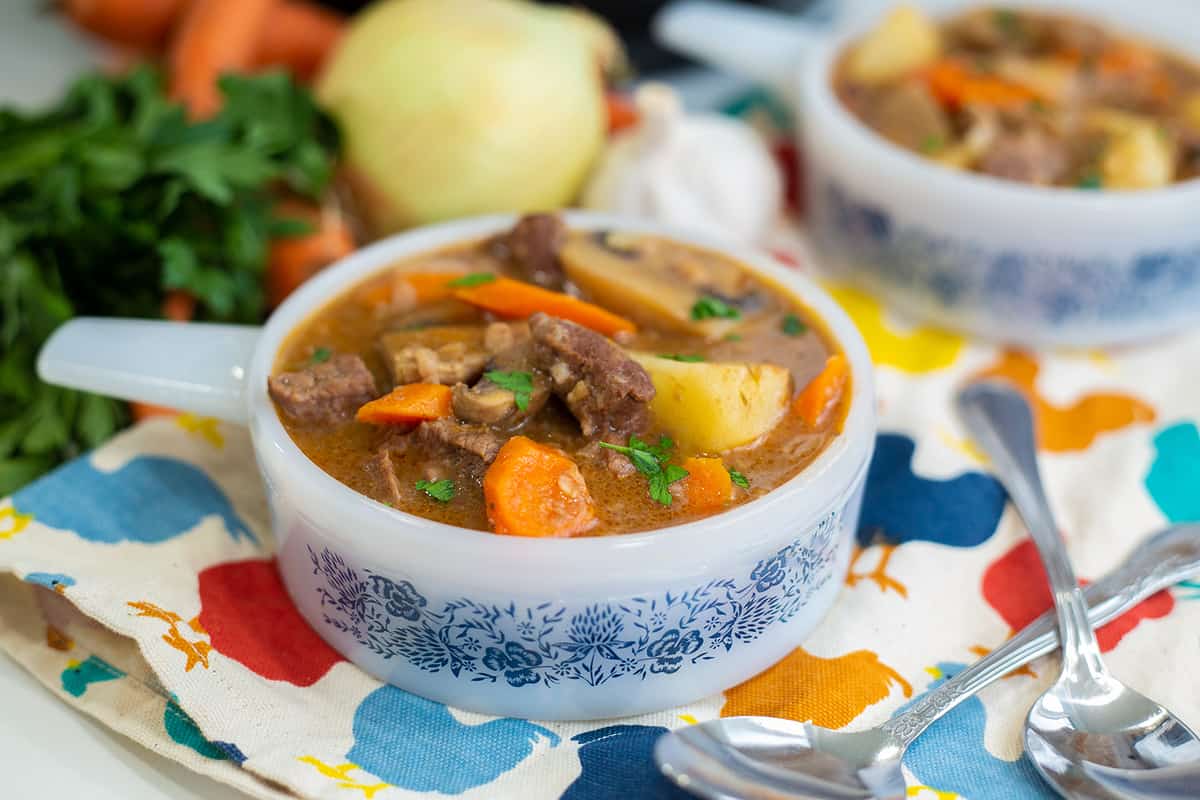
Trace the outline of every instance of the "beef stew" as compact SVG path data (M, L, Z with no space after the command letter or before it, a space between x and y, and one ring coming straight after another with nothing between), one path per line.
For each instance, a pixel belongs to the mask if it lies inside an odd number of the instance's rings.
M893 143L949 167L1037 185L1116 190L1155 188L1200 176L1200 66L1159 47L1072 16L1000 7L979 7L938 24L910 5L900 7L844 53L835 70L834 87L842 103L862 122Z
M442 523L506 534L532 536L592 536L650 530L701 518L760 496L795 476L837 435L850 400L848 369L818 319L783 289L725 256L654 236L568 230L555 215L530 215L506 234L406 259L343 293L300 325L283 344L267 387L288 434L312 461L340 482L380 502Z

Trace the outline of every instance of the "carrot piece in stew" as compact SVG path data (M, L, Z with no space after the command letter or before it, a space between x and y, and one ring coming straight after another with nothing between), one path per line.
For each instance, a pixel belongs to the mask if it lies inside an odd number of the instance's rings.
M455 297L470 304L502 316L517 318L527 317L537 312L541 312L577 323L607 336L622 332L636 332L636 327L634 323L601 307L562 293L549 290L509 278L499 278L477 285L460 287L454 293Z
M410 298L415 304L420 305L446 300L453 296L455 289L452 282L465 276L463 272L397 273L392 279L372 284L358 294L358 299L370 308L391 305L402 298Z
M814 428L819 426L829 411L838 402L849 376L848 364L842 353L829 356L822 371L806 385L793 402L793 410L809 427Z
M686 507L691 511L703 513L711 513L721 509L729 503L732 493L732 479L721 459L714 457L690 457L683 462L682 466L689 474L681 484L685 497Z
M1037 98L1037 94L1030 89L1020 84L991 75L977 74L957 59L944 59L929 67L925 74L926 81L932 94L944 105L954 108L972 104L992 106L1010 106L1026 103Z
M451 387L437 384L413 383L400 386L387 395L367 403L359 408L355 416L358 421L374 424L386 424L409 423L442 418L451 415Z
M487 515L494 531L500 534L534 537L567 537L587 531L597 523L594 503L581 472L573 460L559 449L539 443L527 437L518 435L511 438L504 444L482 479Z

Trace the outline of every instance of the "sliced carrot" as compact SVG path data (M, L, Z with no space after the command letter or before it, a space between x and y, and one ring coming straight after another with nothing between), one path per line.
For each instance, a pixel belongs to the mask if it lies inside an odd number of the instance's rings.
M170 290L165 296L162 305L162 314L165 319L178 322L186 322L191 320L195 317L196 301L195 296L188 292L181 290Z
M688 472L688 477L681 482L682 489L685 494L685 503L688 510L707 513L717 511L728 504L732 495L732 483L731 476L720 458L710 457L689 457L682 464L682 468Z
M925 74L926 82L934 96L944 105L955 108L967 105L1010 106L1026 103L1037 98L1037 94L1026 86L991 75L983 75L972 71L960 61L953 59L944 59L929 67Z
M454 272L406 273L402 272L374 282L356 294L359 302L371 308L393 305L399 302L409 302L421 305L447 300L454 296L455 287L449 283L463 276L465 272Z
M181 413L176 409L142 402L132 401L129 404L131 415L135 422L140 422L149 419L160 417L175 416Z
M71 21L86 31L116 44L141 50L154 49L164 42L174 21L183 10L188 0L59 0L59 6Z
M259 39L255 60L257 67L283 66L301 79L308 80L314 78L325 59L336 45L345 28L345 19L338 13L309 2L284 2L276 6L269 15Z
M367 403L358 409L356 416L357 421L375 424L402 424L442 418L451 415L451 387L438 384L413 383L397 387L389 394Z
M275 212L282 218L304 220L314 228L310 233L274 239L270 244L265 282L267 298L270 306L275 307L310 277L331 263L347 255L355 249L354 237L344 216L332 205L319 207L295 200L287 200L279 204Z
M615 133L634 126L639 122L640 117L637 107L628 95L615 92L606 92L605 97L605 103L607 115L609 133Z
M806 385L793 402L792 410L811 428L818 427L832 408L836 405L846 385L849 375L848 362L842 354L835 354L830 356L821 372Z
M221 99L217 81L222 74L244 72L253 66L255 53L268 16L278 0L193 0L181 19L169 48L170 82L170 96L184 104L193 119L209 118L220 109Z
M567 295L508 278L498 278L490 282L456 289L453 296L470 304L505 317L525 318L539 311L583 325L607 336L620 332L636 332L636 326L629 320L612 313L601 307Z
M505 443L483 477L483 488L488 518L495 532L500 534L535 537L568 537L585 531L597 524L594 503L579 468L572 459L560 450L534 441L524 436L514 436Z

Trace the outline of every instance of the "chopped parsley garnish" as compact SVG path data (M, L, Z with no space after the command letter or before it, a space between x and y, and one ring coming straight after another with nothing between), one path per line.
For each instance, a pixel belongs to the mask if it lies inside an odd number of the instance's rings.
M623 446L600 442L600 446L626 455L635 468L649 479L649 497L664 506L670 506L673 498L669 490L670 485L688 476L689 473L680 466L666 463L674 446L673 440L663 435L656 445L650 445L635 435L630 437L628 446Z
M526 410L530 401L533 389L532 373L523 371L488 371L483 376L501 388L513 393L517 408L522 411Z
M740 319L741 315L740 310L719 298L709 295L701 298L694 304L691 310L691 318L696 321L712 318L729 319Z
M452 280L446 284L450 287L471 287L495 281L497 276L493 273L489 272L479 272L477 273L471 273Z
M999 29L1007 36L1015 38L1019 37L1023 34L1020 18L1016 12L1010 9L998 9L994 11L994 22L997 28Z
M308 363L311 365L319 364L328 360L332 356L332 352L329 348L321 346L315 349L311 355Z
M936 135L929 135L922 140L919 147L921 152L927 154L932 154L941 151L945 146L945 141L944 137Z
M743 337L739 334L735 333L729 333L723 337L725 341L732 342L741 342Z
M668 354L664 353L659 355L660 358L672 360L687 363L701 362L705 361L705 357L697 354Z
M443 479L433 482L422 480L416 481L415 488L426 493L430 497L442 503L447 503L455 497L455 489L453 481L449 479Z
M744 489L749 489L749 480L741 473L735 469L729 468L728 470L732 483Z
M1076 187L1082 189L1101 189L1103 186L1103 182L1099 173L1093 172L1088 172L1076 183Z
M783 333L789 336L799 336L807 331L807 325L795 314L787 314L783 319L781 325L781 329Z

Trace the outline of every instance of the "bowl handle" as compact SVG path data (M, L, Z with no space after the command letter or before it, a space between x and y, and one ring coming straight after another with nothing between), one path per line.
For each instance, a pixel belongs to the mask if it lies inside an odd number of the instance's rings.
M789 14L710 0L684 0L667 5L653 20L654 39L666 47L709 64L756 80L783 91L783 98L794 94L794 73L803 56L829 34L826 27Z
M47 383L130 400L156 404L243 424L249 418L245 393L245 377L261 328L250 326L124 319L78 318L59 326L40 351L37 364L38 375Z

